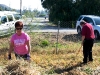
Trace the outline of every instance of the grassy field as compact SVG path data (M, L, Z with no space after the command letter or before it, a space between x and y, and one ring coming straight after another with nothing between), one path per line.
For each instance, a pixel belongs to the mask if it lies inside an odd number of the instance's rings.
M93 48L93 57L94 61L93 62L89 62L87 65L83 65L82 62L83 58L82 47L81 50L80 47L81 47L81 45L80 36L74 35L68 35L65 33L62 34L62 33L59 34L58 45L57 42L57 38L56 33L29 33L29 34L31 38L31 43L32 47L31 54L31 60L30 64L34 65L32 66L36 65L36 69L37 67L39 72L40 70L41 74L42 75L76 75L77 72L77 75L81 75L80 72L84 73L82 74L85 75L92 75L92 71L96 69L99 65L100 67L100 45L99 41L95 41ZM10 65L8 64L9 60L7 60L7 53L9 46L9 40L10 36L6 37L5 37L1 39L0 40L0 66L1 66ZM12 61L14 61L15 60L14 53L12 53ZM81 52L78 52L79 50L79 48Z

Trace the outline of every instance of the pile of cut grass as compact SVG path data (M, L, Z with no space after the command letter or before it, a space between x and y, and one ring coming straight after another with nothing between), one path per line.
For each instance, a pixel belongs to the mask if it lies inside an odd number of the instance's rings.
M7 65L1 67L3 68L0 68L0 75L40 75L42 74L38 71L36 66L33 67L29 62L23 60L19 61L21 60L12 60L8 62Z

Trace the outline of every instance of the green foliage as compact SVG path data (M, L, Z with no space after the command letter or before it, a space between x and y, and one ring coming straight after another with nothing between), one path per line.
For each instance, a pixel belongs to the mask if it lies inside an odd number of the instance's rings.
M49 41L47 40L43 40L40 42L40 46L43 47L48 46L49 45Z
M98 15L100 15L100 8L99 10L100 6L100 0L56 0L58 1L54 0L41 0L42 6L48 10L49 10L49 20L53 22L56 21L76 21L79 16L83 14Z
M39 17L45 17L45 14L40 14Z
M84 70L87 74L91 75L92 73L92 72L91 68L87 68Z
M33 18L35 16L33 12L30 10L25 10L27 9L23 10L23 12L26 17L30 17Z
M65 21L60 21L60 27L67 28L75 28L76 26L75 27L76 21L67 21L63 22Z
M47 72L45 73L50 74L56 73L55 72L53 68L52 68Z
M30 18L37 17L43 17L48 14L47 13L46 11L39 11L36 9L33 10L29 9L25 9L24 8L23 13L26 17L32 17Z
M61 48L64 46L60 43L55 43L51 46Z

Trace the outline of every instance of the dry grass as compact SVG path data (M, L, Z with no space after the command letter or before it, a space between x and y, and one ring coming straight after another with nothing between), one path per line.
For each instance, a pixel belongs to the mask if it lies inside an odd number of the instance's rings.
M0 73L2 75L40 75L40 72L39 71L34 68L36 67L31 66L30 63L27 62L23 60L24 61L15 60L11 60L11 62L10 60L4 68L3 67Z
M93 51L93 55L94 61L92 62L90 62L86 65L82 65L81 63L83 59L82 48L81 49L79 53L78 52L78 56L77 53L81 45L80 44L80 40L76 41L76 36L74 36L74 41L72 40L73 41L68 40L68 36L72 38L70 39L73 39L72 35L70 36L65 34L59 35L59 37L58 52L56 55L56 44L55 44L57 40L56 41L56 37L55 33L51 34L52 33L41 34L43 33L30 33L31 39L32 39L31 42L32 46L31 59L31 63L29 64L33 64L30 66L33 66L36 70L34 71L38 71L42 74L41 75L49 74L56 75L84 75L89 74L92 70L91 69L93 69L98 68L96 67L100 66L100 45L98 41L94 44ZM4 39L0 40L0 42L2 42L2 44L3 45L0 45L1 50L0 59L1 57L0 62L1 60L0 64L1 66L4 65L4 66L7 65L6 68L6 72L8 70L10 72L11 72L13 67L14 73L19 71L23 72L24 73L23 69L24 70L27 72L27 69L31 71L32 70L34 70L29 67L29 66L25 68L25 66L21 65L22 66L24 67L20 67L20 63L19 61L15 61L14 54L12 54L13 61L13 65L10 61L11 64L8 64L9 60L8 62L7 57L8 44L7 46L1 46L4 45L5 45L5 42L2 41L3 40L5 40L5 38L2 38ZM49 46L42 47L40 44L41 39L42 40L44 39L48 40L50 44L49 45ZM80 71L76 69L80 67L85 69L83 69ZM36 65L39 67L34 67L34 65ZM92 68L90 69L88 71L87 68L88 68ZM21 75L26 75L24 74L18 74ZM7 39L6 38L6 44L7 43ZM67 38L64 37L67 36ZM4 72L5 70L5 69L3 70ZM28 73L27 75L29 75ZM34 75L33 73L32 75Z

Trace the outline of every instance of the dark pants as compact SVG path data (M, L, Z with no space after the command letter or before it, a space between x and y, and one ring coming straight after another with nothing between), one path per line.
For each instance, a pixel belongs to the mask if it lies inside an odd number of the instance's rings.
M84 55L83 62L86 63L87 63L88 59L90 61L93 61L92 52L92 48L94 43L94 39L85 39L83 45L83 57Z
M27 60L27 54L23 55L15 54L16 59L22 59Z

